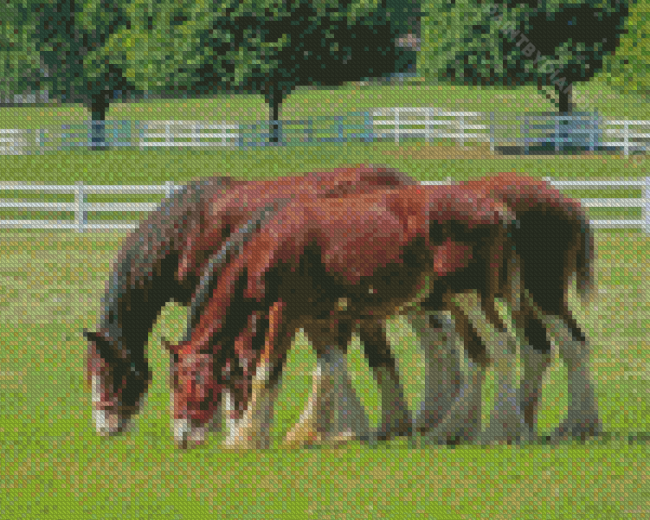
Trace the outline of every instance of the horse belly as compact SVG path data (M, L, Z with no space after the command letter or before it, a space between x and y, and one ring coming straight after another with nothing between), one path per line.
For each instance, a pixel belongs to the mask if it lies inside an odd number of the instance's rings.
M362 277L359 284L352 286L347 286L345 290L336 301L335 314L355 321L369 318L380 319L396 314L400 307L416 298L419 292L425 287L426 271L420 270L414 271L398 264L377 270L373 276Z

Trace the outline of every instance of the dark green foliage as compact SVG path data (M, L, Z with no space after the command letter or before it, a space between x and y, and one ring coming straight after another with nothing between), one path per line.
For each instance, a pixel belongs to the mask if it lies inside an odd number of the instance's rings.
M637 0L630 7L630 14L626 22L625 34L621 38L621 44L615 56L605 60L607 65L603 70L607 72L607 83L620 92L627 94L635 94L650 98L650 18L647 14L650 9L648 0Z
M34 35L34 28L30 19L30 14L33 9L32 2L28 0L4 0L0 6L0 97L3 101L12 100L15 94L19 94L37 92L47 87L41 85L40 79L43 75L42 61Z
M344 0L340 2L328 0L255 0L212 2L205 0L88 0L84 2L69 0L43 2L25 1L25 21L20 32L25 41L22 61L41 59L49 77L39 77L39 82L47 84L53 97L67 103L83 103L91 111L93 121L103 121L110 102L143 98L182 98L211 97L221 93L262 93L270 107L270 120L278 120L279 104L299 85L329 86L400 72L415 64L415 52L398 46L398 38L412 32L419 15L414 0ZM103 141L101 124L96 126L93 140Z
M602 68L604 58L614 52L619 42L629 10L629 0L603 0L594 2L553 0L500 1L454 0L436 4L427 4L429 18L424 25L434 24L425 36L424 48L432 50L435 56L424 65L425 74L440 82L449 82L453 84L514 87L532 84L540 88L552 86L559 96L559 112L570 112L570 87L574 82L587 81ZM442 38L436 45L430 41L437 36Z

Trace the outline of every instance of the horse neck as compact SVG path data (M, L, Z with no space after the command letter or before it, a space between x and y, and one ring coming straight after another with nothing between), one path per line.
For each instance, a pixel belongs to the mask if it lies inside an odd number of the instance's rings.
M173 258L168 257L158 265L158 269L152 268L149 275L142 275L127 254L126 262L117 265L109 281L109 286L103 302L102 317L100 325L102 329L107 330L112 338L120 341L132 348L141 349L147 341L149 333L166 302L173 298L175 286L172 276L170 266L173 262Z
M164 201L158 209L150 214L127 239L114 266L103 301L101 328L108 331L112 339L124 341L131 347L139 348L147 342L148 334L164 304L173 298L183 300L186 295L176 282L174 275L178 267L178 251L192 224L188 214L203 211L203 202L213 197L231 181L227 179L214 178L192 182Z

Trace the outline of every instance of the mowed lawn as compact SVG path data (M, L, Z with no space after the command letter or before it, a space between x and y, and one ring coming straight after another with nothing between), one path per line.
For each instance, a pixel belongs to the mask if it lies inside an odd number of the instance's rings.
M290 354L273 428L274 448L267 451L231 452L219 450L220 435L211 436L205 446L185 453L173 447L170 423L167 358L160 345L161 335L177 340L182 335L186 309L170 303L152 332L148 348L155 378L145 407L136 419L134 432L107 440L96 435L91 422L90 396L84 385L82 327L94 326L111 261L115 258L123 233L78 236L67 232L3 231L0 235L0 323L2 338L0 382L0 425L2 453L0 460L0 518L331 518L642 518L650 514L650 485L648 481L648 445L640 441L629 444L626 440L631 433L649 431L650 349L648 322L649 237L635 232L597 232L599 291L595 303L583 309L571 293L574 312L586 329L592 343L592 367L605 428L618 438L579 445L510 447L411 448L401 439L374 449L355 443L344 449L288 450L275 449L305 404L316 359L303 335L299 335ZM409 327L402 320L392 320L391 330L409 400L416 405L423 382L423 367ZM566 371L557 359L546 379L540 422L541 430L550 430L566 411ZM374 421L378 421L378 393L355 338L348 362L355 384ZM484 400L485 410L492 404L492 376L490 372Z
M114 438L98 438L91 421L91 399L84 381L85 344L80 331L97 323L104 287L124 234L78 234L62 231L0 231L0 519L226 518L245 519L433 518L437 519L650 518L649 452L646 440L627 441L636 434L650 431L650 354L649 313L650 237L634 231L596 232L598 291L594 303L582 308L571 291L571 307L592 341L591 365L605 428L614 438L560 446L412 448L402 439L372 448L354 443L343 449L281 450L276 448L305 405L316 358L303 335L299 335L289 356L273 426L274 450L229 453L218 448L222 435L210 436L205 446L185 453L174 448L170 423L167 354L161 349L161 335L177 341L185 328L185 309L169 303L151 334L148 353L154 377L146 405L136 419L133 432ZM423 180L466 179L504 170L563 179L638 178L648 174L645 158L587 154L579 157L494 156L487 146L413 142L306 146L249 150L203 149L114 150L98 153L75 151L23 156L0 156L0 179L55 184L160 184L171 179L179 184L199 175L228 174L243 178L272 178L292 172L323 171L348 164L385 163ZM533 89L501 91L436 87L406 88L295 92L283 106L283 118L295 119L386 106L435 106L484 111L502 107L521 114L540 98ZM236 120L267 117L262 97L242 96L207 103L186 101L117 105L109 111L109 119ZM424 368L410 329L402 319L390 322L391 337L412 408L419 404ZM41 128L88 117L80 107L3 109L0 128ZM539 427L548 432L562 419L567 407L566 370L557 358L546 377ZM586 92L581 106L617 118L647 119L643 105L596 86ZM356 387L374 422L379 420L379 394L355 338L347 361ZM594 210L593 218L640 218L640 210ZM90 202L155 201L161 197L107 197L91 196ZM2 219L54 217L51 213L2 211ZM70 198L21 192L14 196L32 200L70 202ZM488 372L483 411L492 407L493 375ZM601 197L628 197L633 190L603 190ZM132 219L140 215L124 212L91 218ZM593 197L587 190L571 190L570 196Z

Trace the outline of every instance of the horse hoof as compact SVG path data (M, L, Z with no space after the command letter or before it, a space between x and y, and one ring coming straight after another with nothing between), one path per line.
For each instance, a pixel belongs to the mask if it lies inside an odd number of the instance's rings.
M265 439L257 439L257 440L250 438L247 439L240 437L232 439L227 439L223 442L221 447L224 449L235 450L244 450L263 449L267 449L270 443Z
M473 443L479 436L472 432L458 432L454 434L441 435L426 437L424 437L425 443L429 445L448 446L458 446Z
M298 424L288 432L280 448L287 449L298 449L304 447L318 445L322 442L322 434L317 430L313 421L306 421Z
M318 446L323 442L322 435L316 431L304 429L301 429L289 432L285 438L281 446L284 449L298 449L311 446Z
M122 433L126 430L128 424L128 420L120 417L115 413L111 413L104 410L93 410L92 413L94 423L97 434L105 437L118 435Z
M557 443L570 440L579 440L583 443L590 438L597 437L603 434L599 419L594 420L581 423L573 423L571 424L567 422L563 423L557 428L554 431L547 439L550 443Z
M533 437L528 429L523 426L519 428L506 429L496 428L497 429L488 428L480 437L480 444L485 445L515 445L528 443L532 441Z
M322 440L322 444L328 447L340 447L348 443L353 441L358 440L359 436L350 431L345 431L347 432L342 432L332 435L327 436Z

